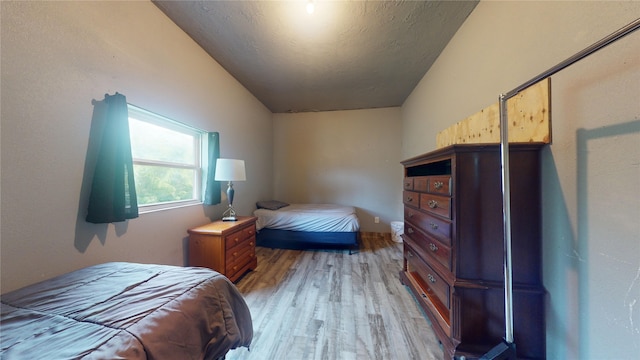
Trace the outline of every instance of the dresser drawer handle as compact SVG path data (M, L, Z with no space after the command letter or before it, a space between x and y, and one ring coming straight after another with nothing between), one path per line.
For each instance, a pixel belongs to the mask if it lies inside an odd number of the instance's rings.
M414 232L412 228L410 226L407 230L407 231L409 234L413 234Z
M435 189L437 190L441 190L443 188L444 184L443 182L439 181L435 181L434 184Z
M413 200L414 199L410 196L408 196L407 199L408 202L412 202Z
M421 293L422 298L426 298L425 299L427 298L427 295L424 293Z
M428 202L428 206L433 209L437 208L438 206L438 202L435 200L429 200Z
M427 276L429 280L431 283L435 283L436 281L435 277L431 274L428 274Z
M438 247L434 243L430 243L429 246L429 247L432 252L436 252L438 251Z
M410 187L411 183L412 182L406 182L405 185L405 187L408 187L406 188Z
M430 227L434 230L437 230L438 228L438 224L434 223L430 223Z
M414 213L410 212L409 214L408 212L408 217L411 218L414 216Z

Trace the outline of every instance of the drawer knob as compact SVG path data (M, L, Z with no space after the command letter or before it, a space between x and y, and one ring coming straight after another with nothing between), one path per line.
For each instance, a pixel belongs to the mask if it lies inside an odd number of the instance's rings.
M438 224L432 222L431 224L430 222L430 226L433 230L437 230L438 228Z
M407 231L409 234L413 234L414 232L412 228L410 227L408 227Z
M428 206L433 209L437 208L438 206L438 202L435 200L429 200L428 202Z
M414 199L410 196L408 196L407 199L408 202L412 202L413 200Z
M410 212L409 214L408 212L408 217L411 218L414 216L414 213Z
M439 181L435 181L434 184L435 189L437 190L441 190L443 188L444 184L443 182Z
M431 274L428 274L427 276L429 280L431 283L435 283L436 281L435 277Z
M438 246L433 243L430 243L429 246L431 251L433 252L437 252L438 250Z

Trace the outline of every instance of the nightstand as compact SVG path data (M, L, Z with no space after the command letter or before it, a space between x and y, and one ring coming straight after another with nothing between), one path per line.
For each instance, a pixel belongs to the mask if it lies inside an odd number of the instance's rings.
M237 280L248 271L256 269L257 259L255 254L256 238L256 217L244 216L239 216L237 221L218 221L188 230L189 236L189 266L198 266L210 268L224 275L233 282Z

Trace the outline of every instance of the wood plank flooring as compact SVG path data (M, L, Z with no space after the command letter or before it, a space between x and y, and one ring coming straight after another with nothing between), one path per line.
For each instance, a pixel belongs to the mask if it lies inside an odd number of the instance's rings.
M398 274L402 266L402 244L395 243L386 237L363 233L360 251L351 255L346 251L333 251L329 250L305 251L257 248L258 266L256 270L249 273L236 284L246 300L252 314L254 333L251 349L242 348L230 351L227 355L226 360L312 359L343 360L391 359L396 360L410 359L425 360L443 358L442 350L428 321L405 286L400 283Z

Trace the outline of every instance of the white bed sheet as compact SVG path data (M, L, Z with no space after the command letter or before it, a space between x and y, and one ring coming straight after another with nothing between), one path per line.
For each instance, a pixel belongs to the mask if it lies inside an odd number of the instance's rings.
M258 231L263 228L297 231L318 232L353 232L359 230L359 223L354 207L330 204L291 204L277 210L259 209L255 210L253 215L258 218L256 225Z

